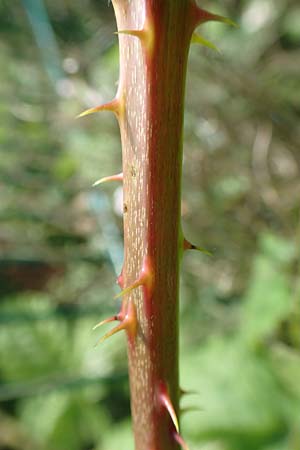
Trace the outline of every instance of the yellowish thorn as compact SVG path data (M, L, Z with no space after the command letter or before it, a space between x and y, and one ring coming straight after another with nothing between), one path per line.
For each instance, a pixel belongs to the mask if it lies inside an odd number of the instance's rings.
M81 113L77 116L76 117L77 119L97 112L104 111L110 111L116 113L114 114L118 114L119 110L119 103L116 99L112 101L86 110Z
M95 345L95 347L102 343L107 339L120 331L125 329L126 327L126 326L122 321L120 324L108 332L99 340L98 341Z
M207 40L202 36L196 33L193 33L191 41L192 44L199 44L212 49L218 52L219 53L221 53L220 49L211 42L208 40Z
M116 299L117 299L131 292L138 287L143 285L144 283L142 278L141 278L128 287L124 289L118 294L113 298Z
M176 413L171 401L167 393L161 393L161 400L163 404L167 410L171 418L177 432L178 434L179 432L179 425Z
M133 36L138 37L140 39L144 39L145 37L145 31L143 30L120 30L118 31L117 31L113 34L121 34Z
M228 25L232 26L236 28L239 28L239 25L237 23L230 19L226 17L218 15L214 15L214 19L213 20L220 22L222 22Z
M92 329L93 331L105 324L116 321L118 320L118 316L113 316L109 318L102 321L95 325Z

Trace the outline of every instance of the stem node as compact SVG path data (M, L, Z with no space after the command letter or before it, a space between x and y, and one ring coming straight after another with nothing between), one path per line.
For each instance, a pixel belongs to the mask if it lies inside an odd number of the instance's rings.
M135 289L141 286L143 286L147 291L148 295L152 293L153 287L154 277L154 273L150 258L149 256L145 256L144 260L140 274L137 280L131 284L131 285L124 289L118 294L114 297L116 299L121 297L132 292Z

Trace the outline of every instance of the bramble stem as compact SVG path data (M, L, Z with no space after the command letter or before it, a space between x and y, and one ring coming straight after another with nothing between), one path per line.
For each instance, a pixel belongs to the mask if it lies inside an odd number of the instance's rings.
M120 77L117 97L121 103L119 121L121 131L123 158L124 206L124 239L125 257L122 275L125 289L139 280L142 272L151 280L125 295L125 301L133 301L137 308L138 332L134 343L129 342L128 348L132 411L136 450L173 450L179 447L174 435L176 431L174 413L179 417L178 330L178 309L179 259L181 254L182 240L180 218L183 111L186 69L188 53L192 31L191 20L191 2L187 0L115 0L114 4L119 32L120 52ZM173 418L163 400L165 394L174 410Z

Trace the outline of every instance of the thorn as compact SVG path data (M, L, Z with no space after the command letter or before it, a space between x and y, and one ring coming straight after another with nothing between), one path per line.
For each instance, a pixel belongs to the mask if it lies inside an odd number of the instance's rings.
M124 289L118 294L114 297L116 299L121 297L131 292L135 289L141 286L145 287L145 288L151 292L153 285L153 270L151 262L149 257L147 256L146 256L143 263L141 271L139 277L136 281L126 288Z
M194 32L192 36L191 43L194 44L199 44L212 49L218 52L219 53L221 53L220 49L211 42L200 35Z
M96 344L95 347L103 342L108 338L112 336L122 330L124 330L128 333L130 340L134 340L136 336L137 332L137 320L136 307L132 301L128 303L126 312L124 315L123 308L122 304L121 312L117 315L111 317L103 321L96 325L93 329L94 330L104 324L119 320L120 324L115 327L104 335Z
M181 408L180 410L181 414L183 414L191 412L199 412L203 411L202 409L196 406L188 406L190 407Z
M119 30L114 33L117 34L121 34L138 37L137 38L143 43L147 50L149 50L153 49L154 40L154 36L153 27L146 18L143 28L138 30L130 29Z
M161 398L163 403L167 410L170 416L175 427L177 432L179 431L179 425L176 413L170 399L166 394L162 394Z
M123 320L121 323L114 328L108 332L101 338L98 341L95 345L95 347L102 343L107 339L120 331L124 329L126 329L126 323L125 325Z
M189 242L188 240L184 238L183 243L183 249L186 250L197 250L209 256L212 256L212 253L209 251L201 247L198 247Z
M179 445L184 449L182 450L189 450L189 448L187 444L182 437L178 432L174 432L173 434L174 438Z
M181 388L179 390L180 397L182 397L186 395L198 395L200 394L196 391L192 390L185 390Z
M176 430L178 434L179 432L179 424L177 416L171 400L168 391L167 387L162 383L160 383L160 387L159 398L161 404L165 407L168 412Z
M232 20L223 16L211 13L205 10L200 8L196 5L194 5L194 26L195 28L199 25L206 22L211 21L213 21L222 22L234 27L238 27L238 25Z
M144 29L138 30L127 29L123 30L119 30L113 33L116 34L121 34L133 36L137 37L142 40L146 39L145 38L146 31Z
M118 174L106 177L104 177L100 179L93 183L92 187L95 187L103 183L113 181L123 181L123 173L120 173Z
M93 327L92 330L93 331L105 324L115 321L121 320L120 319L119 315L115 315L100 322Z
M133 283L131 285L124 289L118 294L113 298L116 299L117 299L131 292L138 287L143 285L144 283L144 281L142 277L141 277Z
M105 111L109 111L114 112L117 116L119 113L119 108L120 110L119 104L119 100L117 99L115 99L110 102L88 109L76 116L77 119L96 112Z

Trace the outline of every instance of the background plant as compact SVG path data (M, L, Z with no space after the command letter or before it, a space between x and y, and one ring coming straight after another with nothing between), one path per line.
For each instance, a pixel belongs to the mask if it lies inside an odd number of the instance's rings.
M96 179L120 169L120 151L118 131L113 118L101 116L78 124L73 118L79 110L113 96L118 75L114 17L106 2L87 2L83 11L81 2L72 4L50 1L46 5L59 52L55 71L44 65L45 51L38 49L23 5L1 1L1 166L1 296L0 367L2 408L0 441L2 448L71 449L132 447L123 340L117 337L97 351L92 350L97 337L87 332L99 318L115 311L113 282L122 260L121 219L109 205L118 195L113 186L93 191L88 188ZM200 412L188 413L183 419L183 431L192 448L276 450L299 448L299 283L299 228L299 153L298 100L299 34L295 22L299 13L297 2L228 2L205 3L206 8L232 17L242 25L238 31L208 23L203 33L222 48L221 57L206 49L192 48L189 65L186 112L183 204L185 232L192 240L212 250L214 258L190 254L185 258L182 276L182 378L186 388L197 390L201 394L184 401L201 408ZM113 248L105 246L108 239L116 243Z

